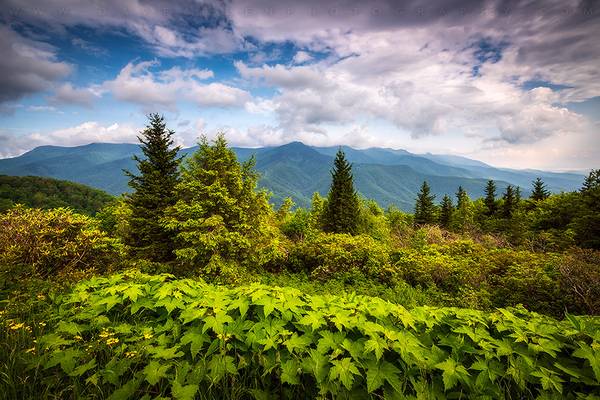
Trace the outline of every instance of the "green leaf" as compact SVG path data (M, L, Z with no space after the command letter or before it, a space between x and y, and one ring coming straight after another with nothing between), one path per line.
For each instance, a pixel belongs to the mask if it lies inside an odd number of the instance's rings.
M573 354L574 357L585 359L589 362L592 369L595 375L597 381L600 382L600 351L596 350L588 345L580 342L579 344L580 348L574 351Z
M324 325L325 321L322 314L314 311L310 311L297 322L302 325L309 326L314 331Z
M83 356L83 352L79 350L75 349L67 349L63 350L60 350L53 352L48 362L43 366L47 369L55 366L59 364L65 373L69 374L73 372L75 365L79 362L79 358Z
M237 369L234 363L233 357L227 355L215 354L211 359L208 365L209 371L209 375L212 379L214 383L219 382L225 374L237 374Z
M96 367L96 359L94 358L88 362L75 368L69 375L70 376L74 377L78 377L82 375L88 371Z
M205 323L203 327L202 332L206 332L208 329L212 329L216 334L220 334L224 333L224 324L233 322L233 318L230 316L222 312L216 314L213 316L209 316L205 318Z
M399 378L401 374L400 370L390 363L386 361L380 363L370 359L366 366L367 370L366 379L368 392L370 393L382 386L386 382L397 392L401 391L402 384Z
M211 341L208 335L204 333L198 328L194 328L187 331L181 338L180 343L183 345L190 343L191 344L190 351L192 357L194 360L196 356L200 351L204 345L204 343L210 343Z
M443 372L442 376L444 384L445 390L448 390L455 386L459 381L464 381L469 378L469 374L465 367L457 363L453 358L449 358L445 361L437 364L435 367L442 370Z
M297 350L305 351L312 342L312 338L307 335L298 336L298 333L293 333L291 337L282 343L287 347L288 352L293 353Z
M146 381L152 385L156 385L161 379L167 377L167 373L171 366L172 365L162 365L160 362L152 360L143 370L144 376Z
M385 350L389 348L386 340L378 336L374 336L366 341L364 347L364 353L365 355L372 351L374 352L377 360L381 358Z
M281 380L283 383L296 384L300 384L299 374L298 376L299 368L299 364L297 360L291 359L282 364L281 369L282 367Z
M127 400L131 398L135 393L141 383L141 379L132 379L126 383L112 393L108 399L111 400Z
M546 390L555 390L562 394L563 389L561 384L565 381L559 377L555 372L542 367L540 367L540 370L531 373L531 376L539 377L542 385L542 388Z
M196 320L200 319L205 315L206 311L205 309L199 308L186 308L180 315L179 319L183 320L183 324L187 324Z
M181 351L179 351L179 346L175 346L170 348L166 348L161 346L158 346L153 349L149 349L149 352L153 353L153 357L155 358L170 359L182 357L185 354Z
M329 372L329 380L333 382L338 378L346 388L346 389L350 390L353 384L354 380L354 375L360 375L359 371L350 358L347 357L340 360L334 360L330 362L333 364Z
M183 385L176 381L172 381L172 394L175 399L180 400L194 400L196 394L200 386L196 384Z

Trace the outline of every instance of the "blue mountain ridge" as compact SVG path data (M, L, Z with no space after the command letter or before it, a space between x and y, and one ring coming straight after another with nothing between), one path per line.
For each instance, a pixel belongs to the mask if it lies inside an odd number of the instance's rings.
M486 181L490 179L495 180L500 192L509 184L521 187L523 194L527 195L534 179L540 176L552 192L577 190L581 185L585 176L574 173L559 173L531 170L518 170L493 167L479 161L452 155L413 154L404 150L381 148L355 149L347 146L341 146L353 167L356 189L363 197L376 200L383 207L393 204L408 212L413 209L415 197L423 181L428 181L439 201L444 194L453 195L459 186L463 186L473 199L482 196ZM92 143L87 145L73 147L41 146L14 158L0 159L0 174L21 176L28 175L49 177L82 183L118 195L129 190L123 169L136 172L136 166L131 156L143 154L137 144ZM330 173L335 154L340 147L312 147L299 142L293 142L281 146L257 148L233 148L241 162L254 155L256 159L256 168L260 175L259 186L271 192L272 203L279 204L286 197L291 197L299 206L308 206L313 193L327 194L331 177ZM195 151L197 146L180 151L183 156Z

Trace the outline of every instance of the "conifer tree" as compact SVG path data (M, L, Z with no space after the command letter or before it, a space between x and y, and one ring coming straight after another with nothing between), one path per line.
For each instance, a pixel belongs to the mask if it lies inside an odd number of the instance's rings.
M346 159L343 151L339 148L334 161L334 167L332 171L332 181L324 213L324 228L326 232L357 234L360 208L358 197L354 189L351 165Z
M275 216L265 192L256 192L258 176L254 169L254 158L240 164L234 151L228 147L226 139L221 133L211 144L206 137L201 137L198 150L185 160L181 168L181 179L176 187L178 194L178 201L166 211L165 226L172 231L177 240L175 253L182 266L190 268L203 268L205 273L221 274L237 265L260 265L268 261L273 254L277 245L274 220Z
M515 193L514 189L512 185L508 185L504 194L503 193L502 216L507 219L510 219L516 207L516 202Z
M462 186L459 186L459 187L456 194L457 200L457 209L460 209L464 207L468 200L468 195L467 193Z
M167 129L163 117L157 114L150 114L149 123L138 138L144 157L134 156L140 175L125 170L130 179L129 185L134 191L126 197L131 211L129 222L130 227L127 241L135 256L154 261L168 261L173 259L173 240L171 236L161 223L166 208L173 205L176 201L175 188L178 181L178 168L180 160L177 156L180 147L173 147L173 131Z
M576 241L579 246L594 249L600 249L600 169L591 171L585 179L584 183L579 193L580 203L578 212L574 222L574 226Z
M544 200L549 196L549 192L546 188L544 182L539 177L534 181L533 182L533 189L530 198L535 201L539 201Z
M486 213L488 216L492 216L496 214L497 210L497 205L495 197L496 195L496 186L494 180L489 180L485 189L485 196L484 203L486 206Z
M457 200L457 205L453 216L452 223L453 228L459 231L463 231L472 227L473 226L474 212L472 203L466 191L460 185L456 194Z
M441 204L440 215L440 225L444 228L448 229L451 224L454 211L454 207L451 198L447 195L445 195L442 200Z
M434 202L435 196L431 194L430 188L426 181L424 181L421 188L416 201L415 208L414 221L415 225L431 224L435 223L436 215L436 210Z
M515 194L514 192L515 198L515 203L517 207L518 207L520 203L522 198L520 186L516 186L515 189Z

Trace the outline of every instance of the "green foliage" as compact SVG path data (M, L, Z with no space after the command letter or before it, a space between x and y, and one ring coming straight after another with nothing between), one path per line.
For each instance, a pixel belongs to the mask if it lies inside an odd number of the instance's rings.
M537 177L535 181L532 182L533 186L533 189L530 198L531 200L538 201L544 200L549 197L550 194L541 178Z
M112 200L112 196L100 190L83 185L67 181L35 176L12 176L0 175L0 213L17 204L22 204L26 206L45 209L56 208L70 208L79 213L93 215Z
M375 278L384 272L389 263L389 250L385 245L366 235L357 235L321 233L296 243L289 249L288 262L288 268L293 271L305 271L315 278L320 279L326 279L336 276L343 276L350 280L360 277Z
M325 231L335 233L341 233L356 234L358 229L359 201L354 188L351 164L346 160L344 152L340 148L337 153L334 162L334 167L332 171L332 181L323 215L323 226Z
M436 222L436 208L434 203L435 195L431 194L430 187L425 180L422 185L416 201L415 207L414 220L415 225L431 224Z
M494 216L497 211L497 205L495 197L496 195L496 186L494 180L488 180L485 190L485 196L484 201L486 208L486 212L487 216Z
M139 138L144 158L133 156L140 174L135 176L132 172L125 171L130 178L129 185L134 191L128 197L128 202L131 210L129 219L128 242L135 256L153 261L168 261L174 259L173 248L173 239L161 223L166 208L173 205L176 201L175 186L178 180L178 171L179 159L177 155L180 147L173 147L173 131L167 129L163 117L157 114L150 114L149 123Z
M199 150L184 162L181 169L181 180L176 189L179 200L167 210L163 223L176 239L176 248L175 253L184 271L202 273L208 276L217 276L228 270L235 274L236 264L256 268L264 265L279 257L278 231L275 226L274 214L268 203L266 193L255 191L257 176L253 169L253 159L241 164L237 160L235 153L227 147L227 141L220 134L211 146L205 137L201 138Z
M518 204L517 200L516 200L514 188L510 185L508 185L504 194L503 195L502 210L502 214L503 218L508 219L512 217L515 210Z
M574 227L577 244L583 247L596 249L600 249L600 169L592 170L585 180L582 188L580 191L580 208L577 216L574 221Z
M439 218L440 225L444 228L449 229L453 220L454 208L451 198L447 195L445 195L442 200L440 208L440 220Z
M95 269L99 271L106 271L119 259L122 249L119 241L108 237L99 229L97 221L87 216L75 213L67 209L60 208L49 210L32 209L21 206L17 206L0 215L0 265L8 266L8 273L18 273L19 268L31 268L33 274L45 277L50 277L58 273Z
M569 316L569 321L557 321L522 309L499 309L490 313L452 308L419 307L412 310L377 299L361 296L309 296L295 289L252 285L229 289L190 280L173 280L171 276L129 273L81 282L70 294L54 299L55 321L35 343L31 364L37 365L35 381L47 393L61 393L61 397L96 397L101 394L137 399L146 394L163 397L196 398L201 387L203 398L256 396L287 398L341 397L492 398L577 398L584 393L597 393L600 386L599 319ZM134 300L125 294L134 286L142 293ZM6 335L21 334L19 329L5 325ZM197 318L189 318L189 310L198 310ZM172 306L167 307L163 301L172 298ZM74 329L60 329L65 323Z

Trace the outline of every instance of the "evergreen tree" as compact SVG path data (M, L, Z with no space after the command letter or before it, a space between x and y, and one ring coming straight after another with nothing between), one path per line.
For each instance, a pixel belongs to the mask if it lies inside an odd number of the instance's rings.
M337 233L345 233L356 234L357 232L360 211L358 197L354 189L351 166L346 159L343 151L339 149L336 155L332 172L332 181L324 213L324 227L325 231Z
M459 209L463 208L469 199L467 193L462 186L459 186L459 187L456 194L457 200L457 207L455 208Z
M489 180L485 189L485 197L484 202L487 209L486 214L489 216L494 216L497 211L497 205L495 197L496 195L496 186L494 180Z
M418 225L429 224L435 223L436 215L436 210L434 202L435 196L431 194L430 188L426 181L424 181L417 198L415 206L414 222L418 227Z
M457 200L457 205L453 216L452 223L452 227L457 230L462 232L466 229L470 229L473 225L474 214L473 205L466 191L460 185L456 194Z
M516 187L515 188L515 194L514 192L515 198L515 203L517 207L518 207L520 203L522 198L521 191L520 187L518 186Z
M440 225L444 228L449 229L451 224L454 211L454 207L451 198L447 195L445 195L442 200L441 204L440 217Z
M506 219L510 219L516 207L516 202L515 193L514 189L512 185L508 185L505 192L503 196L502 212L502 216Z
M546 188L544 183L539 177L534 181L533 182L533 189L530 198L535 201L539 201L544 200L549 196L549 192Z
M175 234L177 240L175 253L182 266L189 268L193 271L199 267L206 273L216 275L236 269L235 265L247 265L258 266L268 262L275 253L278 245L276 233L274 212L268 202L267 193L255 191L258 176L254 170L254 157L242 164L238 162L235 152L229 148L223 135L219 135L211 145L205 136L201 138L198 150L185 160L181 168L181 179L176 188L179 196L177 203L166 211L165 226Z
M579 193L580 203L578 212L574 222L575 235L577 244L583 247L596 249L600 249L600 169L592 170L585 180L582 188Z
M180 147L173 147L173 131L167 129L163 117L157 114L150 114L149 123L138 137L144 157L134 156L139 172L139 176L125 170L130 179L129 186L134 190L127 198L131 213L129 220L130 229L127 240L135 256L155 261L168 261L173 259L173 241L171 236L161 223L166 208L173 205L176 201L175 192L175 187L178 181L178 168L180 160L177 156Z

